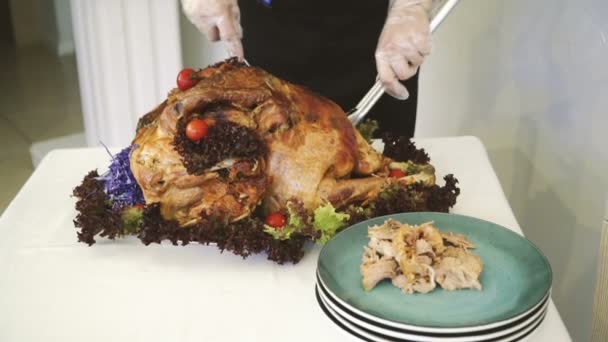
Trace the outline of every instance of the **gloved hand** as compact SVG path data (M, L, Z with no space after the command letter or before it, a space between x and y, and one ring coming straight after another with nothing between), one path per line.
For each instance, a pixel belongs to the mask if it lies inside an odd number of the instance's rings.
M183 11L188 18L198 29L202 33L212 42L221 40L227 43L229 54L243 60L243 49L241 41L242 35L242 29L240 25L240 13L237 0L182 0Z
M375 54L377 69L380 79L385 87L386 92L396 98L404 100L409 97L408 90L398 81L408 79L414 75L431 49L429 12L432 0L391 0L386 22L380 36Z

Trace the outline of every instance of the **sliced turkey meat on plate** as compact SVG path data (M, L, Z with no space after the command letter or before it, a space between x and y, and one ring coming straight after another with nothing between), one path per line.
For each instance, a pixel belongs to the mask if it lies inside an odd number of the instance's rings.
M452 246L468 249L476 248L476 246L471 242L463 235L450 232L446 232L448 233L441 233L441 236L445 242L449 245L454 245Z
M368 228L369 243L364 248L363 261L360 268L362 276L362 286L367 291L371 290L380 282L385 279L391 279L392 284L400 289L405 293L411 294L416 292L425 293L431 292L438 285L447 290L453 290L470 288L481 290L480 276L483 270L483 264L480 257L467 250L476 246L461 234L441 232L429 222L418 225L411 225L388 219L381 225L376 225Z
M450 291L468 288L480 290L482 289L479 279L480 275L483 270L483 264L480 257L464 249L452 247L448 247L445 252L441 261L435 266L437 282L445 289Z
M368 291L372 289L383 279L390 279L396 276L397 270L397 264L395 260L389 257L380 257L375 250L369 247L365 247L365 250L363 258L363 262L360 267L361 274L363 275L362 283L365 290Z

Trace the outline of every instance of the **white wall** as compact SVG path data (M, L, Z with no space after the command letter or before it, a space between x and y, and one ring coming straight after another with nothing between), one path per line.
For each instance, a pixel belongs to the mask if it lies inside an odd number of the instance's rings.
M574 341L588 341L590 335L591 315L600 230L608 184L608 0L530 0L463 0L435 35L433 53L422 72L417 131L417 136L476 135L484 141L520 224L528 237L542 248L550 259L554 272L553 297Z

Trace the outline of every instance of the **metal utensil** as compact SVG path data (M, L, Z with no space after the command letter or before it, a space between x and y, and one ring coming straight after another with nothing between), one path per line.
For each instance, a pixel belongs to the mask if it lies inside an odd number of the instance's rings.
M368 114L371 109L384 93L385 89L378 78L371 88L364 96L358 104L347 113L349 119L353 125L357 125ZM431 11L431 17L430 30L432 34L435 31L451 11L455 7L459 0L433 0L433 7Z

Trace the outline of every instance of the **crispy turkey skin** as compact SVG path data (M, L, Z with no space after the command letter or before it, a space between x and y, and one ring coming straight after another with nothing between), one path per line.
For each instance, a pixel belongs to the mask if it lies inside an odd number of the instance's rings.
M197 72L198 84L185 91L174 89L163 103L140 120L130 161L132 172L141 187L147 203L159 203L164 218L177 220L182 226L196 223L204 216L221 215L232 222L249 216L259 205L266 214L283 209L288 201L295 199L300 200L308 211L328 201L337 207L374 198L385 184L392 181L387 175L391 160L376 152L349 122L343 110L333 102L303 87L281 80L258 68L247 66L233 59L220 63ZM222 148L214 160L201 155L210 151L214 140L210 137L223 125L237 131L250 132L243 136L255 142L259 138L263 145L261 152L248 155L239 155L237 146L244 138L223 136ZM205 138L189 147L180 145L184 124L194 118L200 118L209 122L209 140ZM197 160L218 162L214 165L197 164Z

